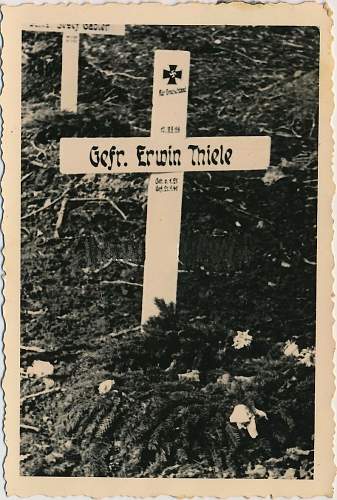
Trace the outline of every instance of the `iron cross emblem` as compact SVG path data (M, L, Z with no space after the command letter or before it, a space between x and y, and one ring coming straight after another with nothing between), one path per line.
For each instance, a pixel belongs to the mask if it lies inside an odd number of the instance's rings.
M168 79L167 84L171 84L175 85L176 83L176 79L181 79L182 77L182 72L181 70L177 70L177 65L169 65L169 70L164 69L163 72L163 79Z

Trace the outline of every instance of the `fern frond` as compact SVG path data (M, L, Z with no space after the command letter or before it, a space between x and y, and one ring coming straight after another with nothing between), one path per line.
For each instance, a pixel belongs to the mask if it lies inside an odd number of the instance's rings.
M239 446L241 438L240 434L238 429L233 426L229 423L227 423L226 426L226 433L228 437L232 447L235 449Z

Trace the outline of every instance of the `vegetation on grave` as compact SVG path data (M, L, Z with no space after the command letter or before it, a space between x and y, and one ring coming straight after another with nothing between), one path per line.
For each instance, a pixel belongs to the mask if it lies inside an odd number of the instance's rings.
M22 150L22 415L21 470L23 474L47 475L93 475L187 477L312 477L313 460L315 293L317 162L317 92L319 35L315 28L278 28L202 27L168 28L128 26L126 37L81 36L79 114L59 113L61 35L24 32ZM153 48L191 50L191 64L188 136L270 134L272 138L272 163L267 172L185 174L181 241L199 234L212 241L228 238L238 243L230 251L216 244L210 258L188 259L188 251L182 255L178 285L177 314L161 303L161 317L149 321L142 335L139 330L142 288L142 261L146 216L146 176L125 174L117 177L61 176L58 164L58 141L61 136L137 136L150 134ZM112 259L107 242L127 248L130 243L139 250L137 260L125 250L120 259ZM242 423L231 415L243 404L250 420ZM252 438L247 429L254 417L258 436Z
M312 464L313 402L305 399L313 391L314 373L312 361L302 359L281 342L274 346L268 357L262 359L256 351L254 333L250 344L236 340L241 332L233 332L216 323L209 324L198 318L177 318L171 306L160 303L161 315L148 321L143 333L129 332L117 339L112 339L94 353L93 359L84 367L79 367L73 388L62 395L62 412L56 419L53 438L54 449L44 457L38 456L31 461L31 473L39 475L81 475L190 477L242 477L251 476L264 477L285 476L293 468L302 479L310 477ZM255 436L246 429L248 420L235 417L233 409L243 405L254 415L257 431ZM180 377L189 373L198 374L198 377Z

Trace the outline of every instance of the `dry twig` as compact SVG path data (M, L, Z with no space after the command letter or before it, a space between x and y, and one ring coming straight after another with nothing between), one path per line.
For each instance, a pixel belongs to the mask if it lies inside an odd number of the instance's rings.
M28 173L23 176L22 175L21 182L21 183L30 177L33 173L34 172L30 172Z
M115 280L111 281L105 280L100 282L103 284L116 284L132 286L143 287L143 285L139 283L126 281L122 280Z
M31 431L36 432L40 432L40 429L37 427L29 425L24 424L20 424L20 429L30 430Z
M70 191L71 187L68 187L61 195L57 197L53 200L38 209L35 210L21 217L21 220L24 220L33 216L44 210L49 208L54 205L60 200L64 198L69 191Z
M21 217L21 221L22 220L29 218L34 215L44 210L49 208L65 197L71 189L75 189L80 186L83 182L84 178L81 178L77 183L73 185L72 182L68 183L68 184L66 188L62 193L62 194L57 197L53 200L39 208Z
M61 389L59 388L51 388L53 389L48 389L25 396L21 398L20 403L22 403L29 399L33 399L39 396L54 392L58 391Z
M141 330L141 326L135 326L133 327L109 334L112 338L115 338L120 336L124 334L139 330Z
M60 208L55 226L54 233L54 238L58 239L59 237L59 230L63 222L64 215L66 207L68 200L69 199L65 196L62 200Z
M111 200L107 198L100 198L94 197L90 198L86 197L79 197L77 198L70 198L69 201L78 201L97 202L106 202L112 205L113 208L121 215L124 220L127 220L127 217L123 211L118 207L116 203Z
M135 263L134 262L123 259L111 258L101 267L93 270L93 273L96 274L106 269L113 263L118 263L127 265L131 267L144 267L143 265Z
M34 352L38 353L42 353L46 352L45 350L34 346L25 346L21 345L20 348L22 350Z
M124 72L115 72L117 73L112 73L108 76L120 76L132 79L139 80L146 80L146 78L144 77L132 75L132 74Z

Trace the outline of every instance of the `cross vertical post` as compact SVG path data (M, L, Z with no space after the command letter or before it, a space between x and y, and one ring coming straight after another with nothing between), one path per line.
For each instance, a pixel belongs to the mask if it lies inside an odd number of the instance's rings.
M167 303L176 302L183 180L184 172L262 170L269 166L271 143L269 136L199 137L186 138L186 131L190 53L183 51L168 51L160 50L155 52L151 137L105 138L60 138L60 169L63 174L108 174L117 175L121 173L144 172L149 174L146 240L146 249L143 287L142 324L159 312L154 302L155 298L162 299Z
M77 112L78 76L79 53L80 33L93 34L99 34L119 36L125 35L125 25L95 24L57 24L59 25L47 24L42 25L36 24L30 24L22 27L22 30L42 32L62 32L62 59L61 82L61 111Z
M62 60L61 83L61 111L67 111L76 113L77 109L78 79L79 44L79 32L70 33L64 32L62 39Z
M151 174L148 187L147 221L146 228L142 313L141 321L143 325L151 316L158 314L158 309L155 303L155 298L163 299L168 303L176 301L179 248L183 184L184 172ZM151 139L160 141L164 137L170 141L172 135L175 139L186 136L190 52L183 51L157 50L155 54L154 62L152 118L151 125ZM186 91L181 93L175 93L178 85Z

